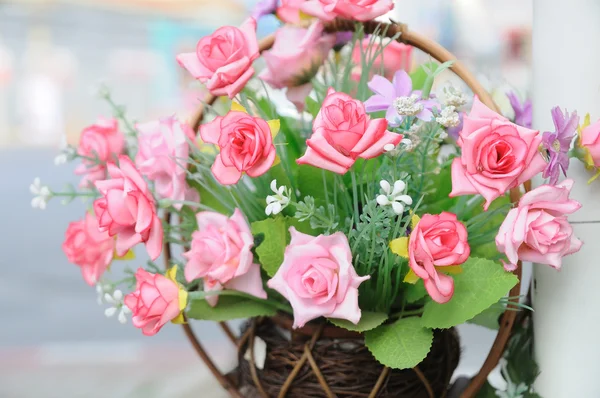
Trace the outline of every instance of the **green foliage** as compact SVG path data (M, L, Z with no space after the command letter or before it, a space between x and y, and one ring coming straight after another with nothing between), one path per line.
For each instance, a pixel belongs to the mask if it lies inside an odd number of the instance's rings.
M496 330L499 328L499 317L503 314L504 310L503 306L499 304L495 304L485 310L468 321L468 323L474 324L485 327L489 329Z
M215 307L210 306L205 298L198 298L190 297L190 301L186 313L187 317L195 319L213 321L217 322L261 316L271 316L275 315L276 311L274 307L265 302L234 296L220 296L218 303Z
M331 318L328 319L331 323L339 327L352 331L363 332L374 329L380 325L388 319L387 314L383 313L362 311L361 319L358 324L354 324L348 320Z
M411 368L417 365L426 357L430 350L433 339L433 334L432 330L422 326L418 317L403 318L389 325L382 325L374 329L365 332L365 343L367 347L376 359L381 363L391 368L398 369L404 369Z
M486 379L486 381L475 397L478 398L499 398L496 394L496 390Z
M404 293L404 299L405 303L411 304L416 302L426 297L427 293L422 279L419 279L415 284L403 283L402 286Z
M451 300L443 305L432 301L427 303L422 317L422 324L427 327L436 328L449 328L463 323L479 314L502 298L518 281L516 276L505 271L501 265L489 260L478 258L470 258L463 265L463 272L453 276L455 282L454 289L454 294Z
M269 218L261 221L252 222L251 227L252 235L264 234L264 239L260 246L255 249L262 267L270 277L274 276L283 261L285 247L287 240L287 225L284 217Z

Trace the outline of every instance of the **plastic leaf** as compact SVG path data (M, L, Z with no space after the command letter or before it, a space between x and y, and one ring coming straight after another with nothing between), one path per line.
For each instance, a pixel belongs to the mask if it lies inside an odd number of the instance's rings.
M236 111L246 113L248 113L245 107L240 104L240 103L233 101L232 100L231 107L231 111Z
M361 319L358 324L354 324L348 320L329 318L328 320L334 325L351 331L362 332L374 329L380 325L388 319L387 314L383 313L362 311Z

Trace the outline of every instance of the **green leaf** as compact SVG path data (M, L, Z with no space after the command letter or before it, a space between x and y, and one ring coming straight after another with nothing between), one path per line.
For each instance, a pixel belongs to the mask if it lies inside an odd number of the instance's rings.
M362 311L361 319L358 324L354 324L348 320L331 318L327 319L334 325L351 331L362 332L374 329L380 325L388 319L387 314L383 313Z
M256 253L263 268L270 277L274 276L283 261L287 238L287 226L284 217L269 218L261 221L256 221L251 224L251 231L253 235L264 234L264 241L256 249Z
M465 322L471 319L501 299L518 281L516 276L505 271L501 265L490 260L478 258L470 258L462 265L463 272L454 276L454 295L449 302L442 304L432 301L427 303L421 319L423 326L434 328L449 328Z
M220 296L217 304L214 308L209 305L205 298L191 298L186 314L189 318L219 322L237 319L249 318L259 316L272 316L276 314L276 309L267 303L242 297L232 296Z
M389 325L382 325L372 330L365 332L365 344L376 359L381 363L389 367L396 369L402 369L411 368L417 365L426 357L430 350L433 339L433 334L432 330L422 326L419 317L403 318Z
M301 194L298 199L302 200L306 196L312 196L315 200L317 207L326 205L323 177L325 179L329 191L330 201L334 182L334 175L330 172L325 172L321 169L310 165L300 165L298 168L298 189Z
M496 390L487 380L485 383L479 391L476 396L476 398L499 398L496 394Z
M490 307L485 310L468 321L468 323L474 324L488 328L496 331L499 327L499 317L504 313L504 308L499 304Z
M414 284L405 283L401 286L403 286L404 298L406 303L414 303L418 301L427 295L427 293L422 279L420 279Z
M413 86L412 89L415 90L421 90L423 87L428 75L427 69L431 70L437 66L436 62L432 62L421 65L415 71L410 74Z
M307 97L305 103L306 101L306 109L313 117L314 119L320 110L321 107L318 101L317 101L311 97Z

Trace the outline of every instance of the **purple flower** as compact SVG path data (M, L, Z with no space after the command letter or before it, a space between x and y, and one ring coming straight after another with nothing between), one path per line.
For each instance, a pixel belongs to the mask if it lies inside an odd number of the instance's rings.
M532 124L532 105L531 100L526 100L523 102L520 101L518 97L514 92L509 92L507 96L514 111L515 117L514 123L524 127L531 128Z
M273 13L276 11L278 4L278 0L262 0L257 3L252 12L251 16L257 21L262 17Z
M421 90L412 91L412 82L407 72L403 70L398 70L394 76L392 82L379 75L374 75L368 86L375 94L365 101L365 107L367 112L371 113L373 112L386 111L386 118L390 126L397 126L401 123L405 116L415 116L424 121L430 121L433 117L432 108L439 108L438 102L433 99L422 99Z
M353 32L349 31L343 31L341 32L337 32L336 35L336 41L334 45L334 50L336 51L340 51L346 44L352 40L353 36Z
M567 112L563 113L559 107L554 107L551 112L555 128L555 132L543 132L542 145L548 152L549 160L548 164L543 172L543 178L550 178L550 184L555 185L558 181L561 169L565 177L569 164L568 152L579 122L579 118L574 111L571 115Z

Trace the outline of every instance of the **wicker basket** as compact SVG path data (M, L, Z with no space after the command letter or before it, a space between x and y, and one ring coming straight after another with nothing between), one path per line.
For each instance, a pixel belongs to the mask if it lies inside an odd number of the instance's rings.
M271 398L278 397L370 397L420 397L435 398L444 397L452 374L458 364L459 350L458 338L453 329L435 332L432 350L423 362L415 368L401 371L389 369L377 363L365 347L361 336L326 324L310 324L301 330L291 331L291 323L280 317L269 319L251 320L239 341L225 323L220 323L224 332L239 349L240 364L237 371L228 375L222 374L209 357L189 324L181 325L195 350L224 389L234 398L251 397ZM386 24L371 21L363 23L364 33L384 35L421 50L440 62L455 60L454 56L439 44L409 30L406 25L396 23ZM489 374L500 361L517 315L515 311L506 311L501 318L498 335L481 369L462 393L460 398L473 398L486 381ZM490 109L498 110L490 96L468 70L456 60L450 68ZM267 357L264 369L258 369L252 361L246 361L243 356L249 348L252 354L252 342L257 335L267 343ZM332 33L355 30L355 21L336 19L324 23L326 32ZM259 41L260 52L270 49L274 42L274 34ZM204 107L200 107L192 122L192 128L197 132L204 115ZM520 186L511 190L511 202L516 203L522 194ZM516 301L520 291L520 281L509 293L511 300ZM165 243L164 257L167 267L171 258L171 247ZM202 103L212 105L217 98L209 94ZM521 267L517 266L515 273L520 280ZM166 213L166 221L170 223L171 215ZM528 191L530 184L526 183L524 188Z
M391 398L395 397L420 398L443 397L459 359L460 349L458 336L454 329L435 331L431 350L426 358L415 369L391 370L377 362L365 345L361 334L350 332L322 322L310 325L298 330L290 331L291 319L276 317L252 320L245 326L238 352L239 366L235 375L239 389L247 397L258 398L283 396L292 398L369 397ZM248 361L246 354L256 338L262 339L266 344L266 357L263 369L257 369L253 354Z

